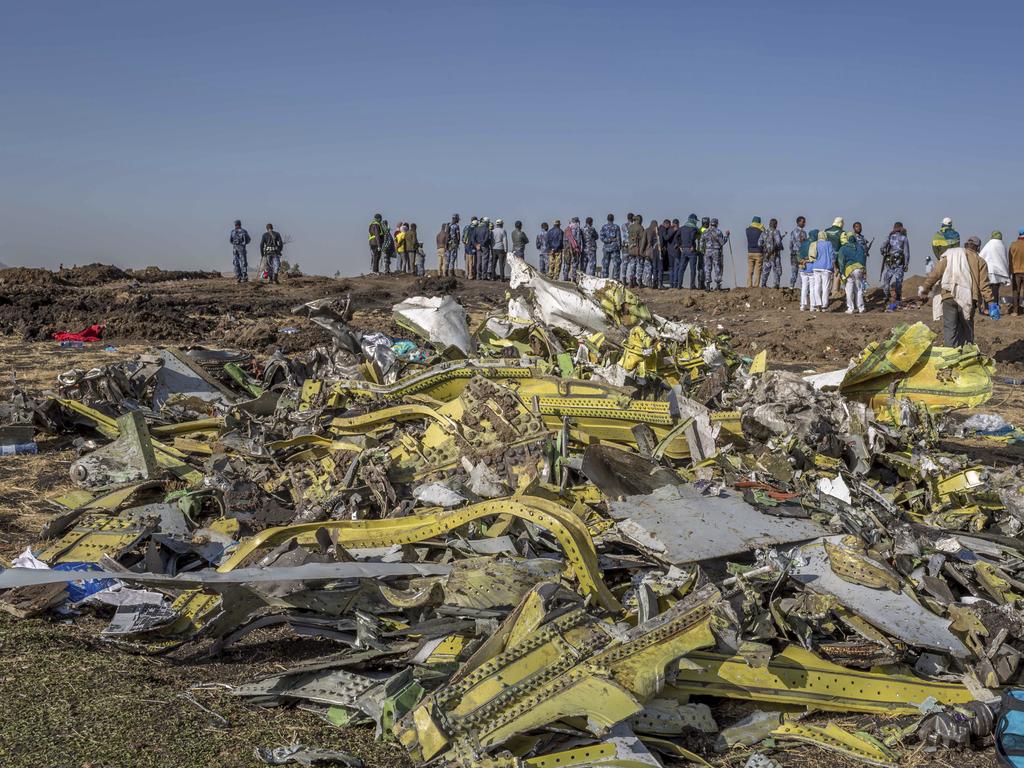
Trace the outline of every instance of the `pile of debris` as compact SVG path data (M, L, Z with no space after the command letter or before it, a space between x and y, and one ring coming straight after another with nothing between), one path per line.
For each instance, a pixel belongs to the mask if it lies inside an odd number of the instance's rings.
M725 335L658 317L618 282L584 277L580 286L551 282L517 260L508 305L471 331L464 309L451 297L410 299L394 306L394 321L416 340L354 331L345 300L319 300L295 308L329 333L333 343L296 356L259 359L235 350L167 349L88 371L60 375L56 398L16 395L0 412L9 428L76 434L80 455L70 471L78 490L60 495L40 541L0 574L3 607L19 615L90 610L112 616L102 639L145 652L219 652L266 627L334 641L338 653L233 688L255 704L315 707L336 726L373 722L380 738L397 740L415 761L481 766L660 765L662 759L702 764L731 749L810 743L874 765L893 765L917 741L930 748L1011 745L1014 726L996 740L1001 691L1017 680L1024 641L1023 481L1017 469L997 471L937 449L945 411L982 404L991 394L992 364L975 348L941 349L926 326L899 327L840 371L806 378L734 354ZM260 751L263 760L315 759L315 749ZM857 732L841 726L826 713L864 713ZM723 701L749 702L741 720Z

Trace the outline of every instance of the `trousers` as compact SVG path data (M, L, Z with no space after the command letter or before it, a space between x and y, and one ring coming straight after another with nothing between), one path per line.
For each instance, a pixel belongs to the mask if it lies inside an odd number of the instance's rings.
M466 278L470 280L475 280L476 278L475 270L476 264L476 254L472 247L466 247L465 254Z
M441 275L445 274L446 266L446 252L444 247L437 247L436 252L438 263L438 274Z
M638 284L641 271L640 266L641 257L628 254L623 258L623 269L622 282L630 286L634 287Z
M721 251L709 251L704 254L705 274L705 288L711 291L713 282L716 290L721 290L721 285L724 266L724 259Z
M685 277L688 270L690 274L689 286L692 290L695 286L695 275L697 264L697 256L696 252L690 249L683 249L679 255L679 264L678 285L674 287L682 288Z
M823 311L828 308L830 301L831 284L833 275L833 271L816 269L813 273L815 283L813 287L812 300L812 309L817 308Z
M748 263L747 286L754 287L760 285L762 268L762 254L759 252L748 252Z
M245 247L236 247L233 247L233 266L236 279L243 282L248 280L247 252Z
M585 251L583 259L583 271L590 276L595 276L597 269L597 256L596 251L591 252L589 251Z
M620 250L616 248L610 249L603 249L602 264L602 275L607 278L611 278L615 280L620 280L621 258Z
M503 282L505 278L505 269L507 252L502 250L494 250L492 253L492 274L488 276L495 279L500 278Z
M859 269L855 269L846 279L846 290L847 312L864 312L865 308L864 297L863 270Z
M781 252L776 252L772 254L766 254L764 258L760 283L761 287L768 287L769 278L773 278L773 283L772 288L779 288L782 280L782 269Z
M267 259L267 265L268 279L272 281L276 279L281 267L281 253L269 255Z
M456 249L445 251L445 257L444 274L449 275L454 275L457 262L458 252L457 247Z
M801 310L811 309L817 306L812 299L812 294L815 282L813 273L800 271L799 275L800 285L800 306Z
M549 254L547 251L539 251L538 256L538 265L539 271L543 274L547 274L548 270Z
M965 317L960 307L955 300L948 298L942 301L942 311L944 346L949 347L958 347L974 342L974 317L975 311L973 305L969 317Z
M793 288L796 286L800 273L799 258L799 252L790 252L791 272L790 283L790 287Z
M547 274L550 279L556 280L560 279L560 274L562 267L562 251L551 251L548 255L548 265Z
M371 246L371 271L374 273L379 273L381 252L380 248Z
M884 268L882 278L882 288L887 300L891 299L896 302L902 301L902 285L904 278L905 271L902 265L889 266L887 264Z

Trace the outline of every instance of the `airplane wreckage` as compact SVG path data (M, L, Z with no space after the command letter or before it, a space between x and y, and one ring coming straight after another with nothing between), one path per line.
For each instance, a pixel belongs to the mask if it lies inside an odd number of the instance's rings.
M56 397L35 399L18 392L0 411L5 428L76 434L80 454L69 470L77 490L49 499L55 509L38 542L0 573L0 604L16 616L91 610L111 617L102 639L147 653L172 653L184 645L217 653L265 627L334 641L338 652L232 689L253 704L313 706L335 725L370 723L419 763L504 767L699 765L730 749L809 743L873 765L894 765L912 745L1020 751L1016 682L1024 643L1024 483L1017 468L997 470L937 448L951 410L983 404L991 395L993 365L974 346L944 350L924 324L896 327L888 339L872 343L844 370L805 378L735 354L724 335L658 317L620 283L583 276L579 285L552 282L516 259L508 305L471 332L464 309L450 297L409 299L394 307L394 320L417 341L355 331L344 299L317 300L294 309L330 333L334 343L291 358L278 354L259 360L237 350L164 349L89 371L71 370L59 377ZM338 755L299 746L257 753L267 762L332 760ZM752 703L752 714L736 723L717 723L713 707L724 698ZM841 727L827 713L881 715L862 731ZM749 765L773 764L758 752Z

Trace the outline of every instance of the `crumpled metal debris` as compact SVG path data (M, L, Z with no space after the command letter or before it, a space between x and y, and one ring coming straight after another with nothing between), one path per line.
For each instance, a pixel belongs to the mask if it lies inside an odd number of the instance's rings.
M845 370L807 380L735 354L724 334L658 317L625 285L597 278L555 283L513 257L508 307L471 323L455 299L416 297L394 306L395 321L418 340L350 327L355 309L347 298L317 299L293 309L327 331L333 342L298 355L258 357L231 350L163 350L58 378L59 399L16 393L0 410L0 423L75 435L81 455L71 466L77 489L56 495L40 543L0 575L0 607L21 617L68 608L70 591L101 583L106 587L73 605L111 618L101 639L157 654L198 647L214 655L271 627L334 644L337 652L234 687L233 693L259 706L303 706L339 726L371 724L379 738L398 742L415 761L503 767L565 765L660 765L660 756L702 764L717 751L800 742L876 765L892 764L904 739L914 736L931 747L982 745L991 733L998 690L1017 681L1024 644L1024 478L1019 467L995 468L938 447L951 433L938 416L949 407L978 405L990 394L992 365L973 349L938 349L928 328L909 325L870 345ZM341 753L297 745L256 753L269 763L359 762ZM858 733L822 718L821 712L899 717L898 728L865 718ZM724 700L750 701L742 717L718 704Z

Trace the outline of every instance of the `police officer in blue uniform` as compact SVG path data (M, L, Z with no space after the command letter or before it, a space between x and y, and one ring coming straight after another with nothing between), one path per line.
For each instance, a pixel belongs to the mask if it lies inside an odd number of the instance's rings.
M229 234L229 241L232 246L233 256L233 264L237 283L248 282L247 251L246 247L251 241L249 234L242 226L240 220L235 220L234 224L234 228Z

